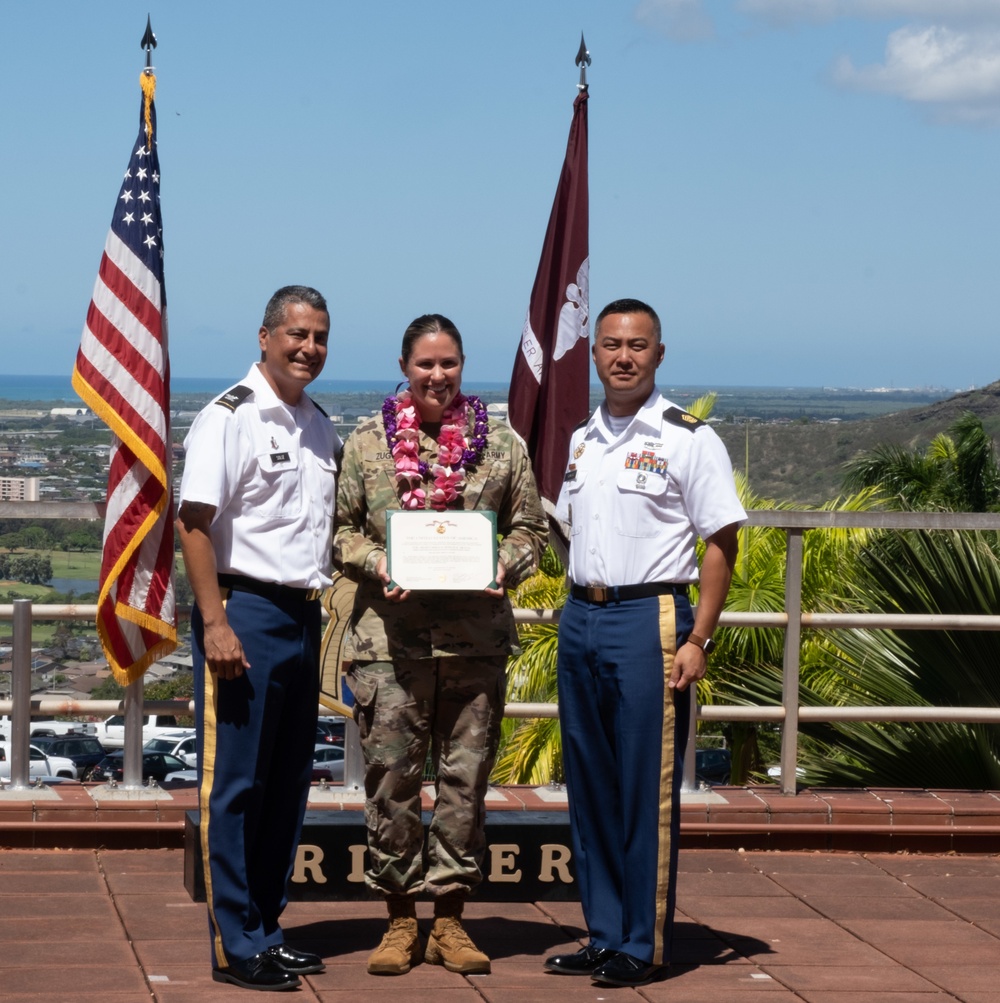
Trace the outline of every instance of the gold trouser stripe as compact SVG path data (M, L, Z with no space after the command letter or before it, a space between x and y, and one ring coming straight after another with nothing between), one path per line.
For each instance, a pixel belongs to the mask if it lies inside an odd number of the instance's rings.
M199 790L199 831L206 899L213 929L213 950L217 968L229 967L214 911L214 900L211 869L209 865L209 799L214 780L214 765L217 751L216 738L217 710L217 675L204 666L203 720L202 778ZM219 587L224 609L230 594L230 589Z
M675 752L675 713L672 689L667 686L676 652L676 620L674 599L672 595L659 596L659 630L664 674L659 803L659 816L657 850L657 885L655 903L655 924L653 964L663 964L663 937L670 884L671 833Z

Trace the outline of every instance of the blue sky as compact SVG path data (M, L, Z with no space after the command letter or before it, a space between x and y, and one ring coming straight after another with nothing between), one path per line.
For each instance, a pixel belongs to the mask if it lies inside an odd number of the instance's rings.
M102 3L4 3L0 36L0 324L6 373L44 374L71 369L115 198L138 122L140 46L148 10L159 44L155 52L171 361L175 374L239 378L253 357L263 305L286 282L312 283L328 296L334 321L325 378L391 378L404 326L420 312L441 311L456 321L466 340L466 380L509 379L565 146L578 73L573 63L582 29L594 61L590 69L591 312L623 294L649 300L662 315L667 349L661 384L974 387L1000 378L1000 0L575 0L299 2L156 0Z

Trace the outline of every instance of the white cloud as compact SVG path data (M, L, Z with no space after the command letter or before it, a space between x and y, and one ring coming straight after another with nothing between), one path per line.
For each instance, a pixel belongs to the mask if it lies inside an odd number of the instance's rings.
M985 125L1000 125L1000 0L730 0L733 8L743 14L781 27L806 22L819 24L841 19L910 22L888 34L883 63L858 67L848 54L840 57L833 66L832 79L838 86L895 96L925 109L935 120ZM704 0L640 0L634 12L637 20L679 42L714 37L715 27Z
M895 95L929 109L943 120L985 124L1000 124L1000 31L964 32L941 26L922 27L908 26L892 32L887 40L884 63L859 68L847 57L842 57L834 68L834 80L843 86Z
M860 90L894 95L925 109L937 120L991 125L1000 124L1000 0L735 0L736 10L776 25L844 19L911 22L891 32L886 41L884 63L858 68L849 56L841 56L833 66L833 80L839 85Z
M830 21L839 18L857 18L875 20L917 19L926 22L955 24L973 22L983 24L1000 23L1000 2L996 0L736 0L736 8L743 13L778 23Z
M635 11L636 20L676 41L696 41L712 38L715 33L713 21L704 8L701 0L640 0Z

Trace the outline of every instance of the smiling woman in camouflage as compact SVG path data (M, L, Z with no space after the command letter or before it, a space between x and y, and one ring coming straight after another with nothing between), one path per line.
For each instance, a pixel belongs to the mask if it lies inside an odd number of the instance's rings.
M513 614L505 591L533 572L546 541L546 522L523 444L505 423L489 422L480 400L460 393L464 358L460 334L449 319L435 313L417 318L405 331L399 363L410 389L387 399L381 415L363 422L347 440L338 485L334 561L358 586L345 657L353 662L349 676L366 764L366 809L370 863L365 882L388 903L389 929L367 964L371 974L403 974L422 958L461 973L489 973L490 959L474 945L460 924L464 900L481 878L487 782L497 751L508 655L517 651ZM496 586L479 592L409 592L392 585L387 573L386 514L390 509L492 510L500 539ZM425 843L420 804L421 780L429 749L437 784L437 796ZM435 918L425 952L421 950L415 912L415 897L422 893L433 898Z

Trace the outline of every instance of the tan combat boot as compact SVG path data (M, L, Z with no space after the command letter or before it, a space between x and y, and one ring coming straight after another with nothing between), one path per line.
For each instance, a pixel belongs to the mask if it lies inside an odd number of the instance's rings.
M491 970L490 959L477 948L462 926L461 921L463 901L449 896L435 901L435 916L424 957L426 963L443 965L450 971L463 974L489 974Z
M414 900L409 897L398 896L388 898L389 926L379 946L369 957L367 967L368 973L378 975L401 975L407 973L414 964L418 964L422 957L419 940Z

